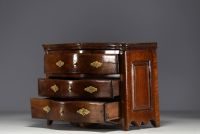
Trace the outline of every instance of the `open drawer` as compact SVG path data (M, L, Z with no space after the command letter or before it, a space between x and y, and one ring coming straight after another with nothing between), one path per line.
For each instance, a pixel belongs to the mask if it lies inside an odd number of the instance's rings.
M119 119L120 118L119 111L119 102L106 102L86 101L60 101L48 99L31 98L31 107L32 117L35 118L41 118L51 120L61 120L69 122L82 123L100 123L111 122Z

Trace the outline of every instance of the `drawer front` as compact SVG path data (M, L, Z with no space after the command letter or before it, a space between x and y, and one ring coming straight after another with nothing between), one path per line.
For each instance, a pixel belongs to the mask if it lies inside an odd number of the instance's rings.
M62 120L70 122L75 122L98 123L103 123L118 119L120 118L119 115L119 103L117 102L108 102L110 103L103 102L99 102L79 101L56 101L48 99L42 99L34 98L32 99L31 100L31 107L32 117L35 118L42 118L50 120Z
M45 62L44 69L45 73L50 74L65 74L69 73L82 74L117 74L118 72L118 57L117 55L99 54L86 54L66 53L59 53L54 52L54 53L45 54L44 61Z
M114 98L115 96L119 96L119 80L67 80L49 79L39 79L38 82L38 92L40 96L50 97L65 98L88 98Z

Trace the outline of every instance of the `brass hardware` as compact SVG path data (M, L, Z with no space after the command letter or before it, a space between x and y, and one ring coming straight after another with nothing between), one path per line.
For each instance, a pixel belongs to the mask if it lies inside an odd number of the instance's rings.
M96 88L92 86L87 86L89 87L84 88L85 91L91 93L91 94L95 92L97 92L97 88Z
M52 91L53 90L55 92L57 92L59 89L57 85L54 85L50 87Z
M60 60L56 62L56 64L58 67L62 67L64 64L65 63L61 60Z
M101 67L103 63L102 63L98 61L93 61L95 62L90 63L91 66L97 68Z
M83 116L87 115L91 112L90 111L84 108L80 108L82 109L77 110L77 114L78 113Z
M44 112L49 113L51 109L48 105L44 107L43 106L43 111L46 111Z
M64 115L64 109L65 108L61 107L59 112L61 117L62 116Z

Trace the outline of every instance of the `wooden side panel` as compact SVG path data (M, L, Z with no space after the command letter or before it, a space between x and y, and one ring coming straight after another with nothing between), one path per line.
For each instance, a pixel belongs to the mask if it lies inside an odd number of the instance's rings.
M106 103L105 106L105 121L110 121L115 120L120 118L119 109L119 102L112 102L110 103Z
M112 94L113 97L118 96L120 96L119 89L120 91L119 87L120 85L120 81L118 80L114 80L110 81L112 82L111 86L112 85L113 96Z
M125 52L122 56L122 57L124 61L123 65L124 71L122 77L122 81L124 89L122 100L122 125L124 130L128 130L130 125L131 124L135 124L133 125L139 126L142 124L147 124L150 120L154 126L159 126L160 122L159 103L158 92L157 69L157 64L156 49L154 48L148 49L142 48L144 49L134 49L125 51Z
M33 118L47 118L47 111L43 110L44 107L49 106L49 101L45 99L42 101L40 100L42 99L32 98L31 101L31 113Z
M146 60L148 61L136 61L132 63L132 68L131 72L133 77L131 84L132 82L132 98L133 110L149 110L151 105L151 96L150 89L151 85L150 76L150 70L151 66L150 65L150 61Z

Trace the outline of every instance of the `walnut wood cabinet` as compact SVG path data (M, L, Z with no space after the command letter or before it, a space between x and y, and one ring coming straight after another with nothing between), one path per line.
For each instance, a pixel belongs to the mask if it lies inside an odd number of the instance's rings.
M108 123L119 125L123 130L129 130L130 125L140 126L145 125L150 122L156 127L160 126L159 98L158 91L158 84L157 57L156 53L157 43L67 43L63 44L44 44L43 47L45 52L44 57L44 72L46 77L38 79L38 95L48 98L31 98L31 107L32 117L46 119L49 126L53 121L58 120L79 124Z

